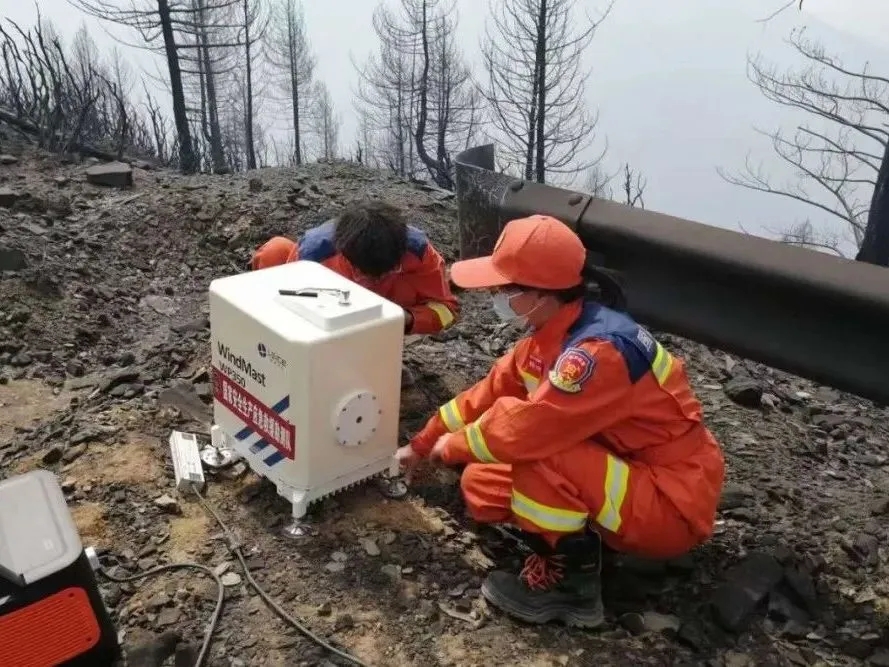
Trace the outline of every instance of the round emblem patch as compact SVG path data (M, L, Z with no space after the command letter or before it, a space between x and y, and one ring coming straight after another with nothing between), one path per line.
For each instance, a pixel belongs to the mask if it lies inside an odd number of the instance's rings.
M583 385L593 374L595 367L595 360L591 354L580 348L572 347L566 349L558 358L549 373L549 381L555 387L567 393L576 393L581 391Z

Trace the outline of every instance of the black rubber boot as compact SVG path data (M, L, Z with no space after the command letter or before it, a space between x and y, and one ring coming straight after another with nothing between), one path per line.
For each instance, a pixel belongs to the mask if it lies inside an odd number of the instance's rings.
M506 613L522 621L537 624L559 621L573 627L592 628L600 626L604 621L600 579L601 565L601 540L596 533L577 533L562 538L554 549L541 550L526 559L524 568L518 575L498 570L491 573L482 585L481 591L486 600Z

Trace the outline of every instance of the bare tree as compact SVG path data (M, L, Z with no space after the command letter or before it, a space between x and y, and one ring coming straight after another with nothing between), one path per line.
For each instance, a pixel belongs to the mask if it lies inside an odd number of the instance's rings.
M803 69L781 72L758 56L749 60L749 77L766 97L778 104L812 114L812 122L799 125L790 136L782 130L762 133L770 137L776 154L795 171L796 181L778 185L748 158L745 169L739 174L719 173L729 182L754 190L778 195L804 203L843 222L849 240L858 249L856 260L889 266L889 78L871 73L866 65L858 69L850 69L825 51L822 45L807 38L804 31L794 31L788 42L808 63ZM791 234L798 244L810 238L812 246L825 247L824 234Z
M322 82L316 82L313 91L314 107L312 116L314 132L317 138L318 148L318 158L327 161L332 161L338 156L339 148L338 143L341 121L335 111L332 100L326 85Z
M606 199L611 199L613 195L613 190L611 183L617 174L608 174L604 169L604 165L600 162L591 166L587 172L583 186L583 191L595 198Z
M452 188L454 184L451 154L462 149L472 141L479 125L479 97L455 40L457 18L453 0L401 0L394 10L381 3L374 13L373 23L379 42L378 54L359 67L358 112L362 119L364 142L373 139L377 145L364 147L364 152L377 156L395 172L405 177L415 177L418 170L424 169L439 187Z
M355 65L359 78L356 94L358 113L363 115L366 127L365 136L372 137L377 143L366 150L379 156L380 161L393 172L402 177L413 178L417 170L413 145L414 109L413 101L416 96L416 55L414 45L403 43L400 30L395 29L398 24L391 11L382 3L376 7L373 16L373 27L379 41L378 53L369 57L363 66Z
M242 0L241 6L243 22L240 28L241 34L238 39L244 46L245 85L244 96L245 101L244 116L245 144L248 169L256 169L256 143L254 135L254 89L253 82L254 58L253 46L263 38L268 25L268 19L263 12L263 7L258 0Z
M644 192L647 185L647 181L638 170L632 169L629 163L625 163L622 169L612 174L608 174L604 169L602 163L600 162L591 167L588 171L584 190L593 197L618 201L632 207L638 206L644 210ZM620 197L618 198L612 184L620 174Z
M427 167L433 175L438 175L436 181L439 186L450 189L454 188L454 169L451 159L451 154L464 150L474 143L481 128L482 114L482 99L470 71L456 45L457 23L457 13L452 4L440 10L437 18L427 30L427 51L432 54L423 57L431 64L426 79L426 87L430 92L427 98L429 127L434 138L435 160L431 167L427 161ZM418 147L420 133L416 132Z
M363 106L355 110L358 122L358 135L356 141L356 152L358 164L363 164L375 168L380 168L380 163L376 149L378 142L377 136L378 132L373 123L372 118L366 106Z
M647 185L647 180L638 171L631 169L627 162L624 166L624 175L622 185L623 192L626 204L633 207L638 206L643 209L645 208L644 198L644 192Z
M502 136L510 161L519 167L525 179L544 183L548 174L574 175L586 171L605 154L586 160L580 156L593 144L598 116L589 112L584 101L588 73L582 70L583 55L597 28L609 13L613 4L609 4L598 20L589 19L585 27L575 18L575 0L502 0L492 4L492 13L481 48L488 80L483 93L490 105L493 124Z
M261 132L257 119L265 87L257 73L262 71L261 45L268 23L266 8L259 0L240 0L237 6L226 8L227 20L236 27L217 36L216 41L233 41L243 46L242 49L220 48L201 48L206 57L197 62L207 64L198 68L203 131L211 149L211 161L215 172L240 170L257 168L257 138Z
M226 150L235 146L243 148L243 141L237 137L242 131L243 107L239 105L243 97L243 61L240 57L242 50L234 47L243 46L243 32L240 0L230 3L224 3L217 0L187 0L195 13L196 21L192 31L182 35L183 42L195 48L185 50L182 56L182 71L186 81L185 89L188 111L200 119L196 145L202 166L217 173L225 173L232 169L233 160ZM239 96L233 98L232 87L240 91ZM235 114L239 120L224 117L228 114ZM233 100L237 100L236 109L232 105Z
M131 77L119 54L113 52L109 66L102 62L95 44L83 28L76 33L70 49L65 49L52 26L38 15L37 24L30 30L24 30L8 19L6 28L0 23L0 119L36 140L41 147L64 152L76 151L105 159L120 159L124 154L167 159L165 120L156 110L150 121L130 102Z
M828 252L842 257L841 240L837 234L816 230L809 220L795 224L776 234L779 240L784 243Z
M248 156L244 116L247 105L246 84L244 78L234 79L223 88L223 94L219 101L219 124L220 150L225 160L225 171L239 172L247 168Z
M156 149L156 153L159 159L165 162L169 160L169 156L174 152L169 140L169 133L168 120L162 113L158 104L144 85L144 80L143 85L145 96L144 106L147 112L150 126L149 130Z
M280 86L286 95L290 108L293 136L293 164L298 165L303 163L302 144L303 119L309 107L309 94L316 62L311 50L307 35L302 5L296 0L280 0L274 8L270 39L268 43L268 56L271 63L282 75Z
M804 0L789 0L772 12L772 13L757 22L766 23L785 11L796 5L798 10L802 10Z
M199 50L205 57L210 49L242 46L239 42L211 41L234 27L224 10L238 6L239 0L195 0L187 5L177 3L171 4L170 0L133 0L128 8L121 8L112 0L67 0L73 6L98 19L131 28L141 36L143 47L162 54L166 58L177 137L180 168L187 173L196 172L200 166L194 145L192 131L187 110L181 65L182 53L191 50Z

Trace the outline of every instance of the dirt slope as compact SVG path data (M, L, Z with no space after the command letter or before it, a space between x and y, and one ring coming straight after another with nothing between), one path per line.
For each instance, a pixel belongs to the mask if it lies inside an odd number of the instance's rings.
M423 477L407 501L385 501L369 486L340 495L320 507L317 538L300 545L277 535L290 512L286 503L240 466L213 479L207 495L246 546L251 571L277 601L320 634L376 666L723 664L744 665L889 664L886 619L889 596L885 548L889 494L886 451L887 414L866 402L670 336L661 338L671 350L685 357L713 429L725 447L729 470L716 538L687 557L667 564L611 559L604 572L609 623L597 633L521 626L484 607L477 590L492 562L515 560L514 549L465 523L451 473L438 471ZM87 185L82 164L60 164L52 158L23 152L0 169L0 476L42 466L58 472L86 544L96 544L121 575L185 559L225 571L227 600L208 665L345 665L282 624L252 591L224 546L218 526L188 497L170 505L157 499L173 492L166 440L171 428L204 432L209 418L207 288L211 279L241 270L251 248L274 232L292 234L326 218L355 194L376 193L408 206L449 260L455 251L455 204L442 194L343 164L309 166L297 171L272 169L230 177L192 177L136 169L134 186L124 191ZM215 589L204 577L185 573L158 576L138 585L101 584L128 650L151 648L134 652L131 664L156 665L177 645L165 632L180 636L177 664L189 664L213 606ZM495 324L483 302L464 296L465 320L445 337L416 345L408 362L417 381L403 391L403 427L411 433L440 402L478 378L510 341ZM198 410L171 405L169 389L173 384L188 392Z

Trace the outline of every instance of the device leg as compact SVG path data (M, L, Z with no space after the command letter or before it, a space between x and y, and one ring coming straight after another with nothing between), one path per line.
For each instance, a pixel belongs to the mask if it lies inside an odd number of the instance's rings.
M234 449L228 437L219 425L213 425L210 430L211 440L210 444L203 448L200 454L203 462L207 467L217 469L227 467L243 458L241 454Z
M390 461L390 465L388 471L388 476L391 478L400 476L401 471L400 466L394 455Z
M307 504L305 500L305 494L299 493L291 493L292 513L292 520L282 531L283 535L292 539L303 539L311 536L312 532L310 522L306 519L307 513Z
M400 468L398 462L393 458L388 471L388 475L383 475L377 478L377 486L383 496L389 499L402 499L408 495L408 487L406 482L400 472Z
M213 444L205 446L200 453L203 464L212 469L219 469L227 467L231 465L241 457L233 450L215 447Z

